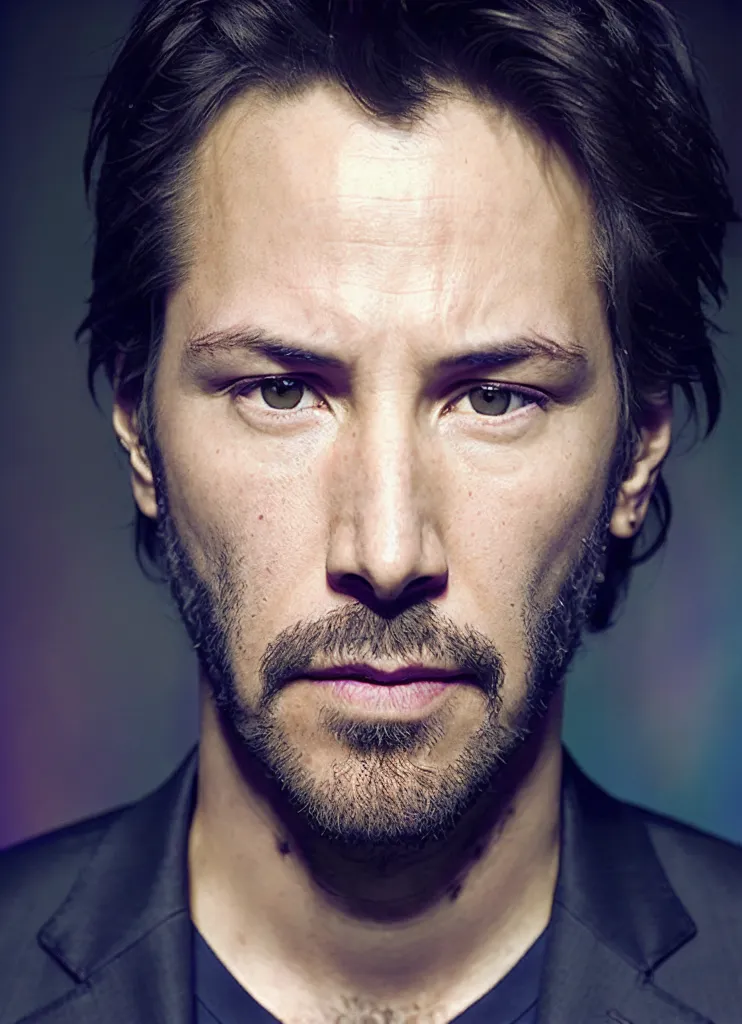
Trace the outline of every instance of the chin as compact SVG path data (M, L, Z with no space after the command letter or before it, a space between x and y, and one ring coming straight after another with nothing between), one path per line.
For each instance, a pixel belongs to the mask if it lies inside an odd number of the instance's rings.
M282 799L287 801L303 827L339 843L386 849L409 847L449 834L490 785L512 752L514 734L503 729L494 711L479 720L479 728L453 731L450 711L415 721L366 721L327 710L320 714L317 729L292 739L289 724L275 707L269 718L258 723L254 718L248 731L240 730L243 743L278 787Z

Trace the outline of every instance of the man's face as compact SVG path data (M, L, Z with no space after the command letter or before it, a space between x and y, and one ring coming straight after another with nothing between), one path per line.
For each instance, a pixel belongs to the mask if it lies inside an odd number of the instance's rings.
M590 204L565 159L546 151L508 116L458 97L431 111L422 125L403 132L368 119L341 92L320 86L289 102L243 97L213 126L198 153L191 196L184 208L191 260L184 282L169 301L154 396L157 447L151 454L156 487L134 485L141 511L158 518L177 599L226 723L318 825L345 836L380 840L418 836L451 822L518 747L555 690L578 640L611 510L610 484L619 432L616 378L601 292L593 274ZM435 690L330 686L300 677L311 669L354 662L389 670L417 663L458 670L469 678ZM269 357L235 341L258 333L336 360L332 367ZM489 364L452 365L452 357L488 348L500 351Z

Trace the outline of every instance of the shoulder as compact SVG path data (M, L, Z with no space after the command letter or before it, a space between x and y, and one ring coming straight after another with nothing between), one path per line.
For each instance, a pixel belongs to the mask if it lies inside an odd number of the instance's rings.
M125 805L27 840L0 851L0 918L5 926L0 935L0 948L3 943L2 935L18 938L24 934L35 933L66 897L78 877L104 837L110 825L128 809Z
M742 844L703 830L638 802L625 800L607 790L578 764L569 752L565 751L564 786L574 793L583 817L598 825L601 833L610 834L615 846L621 843L622 827L634 834L638 823L646 835L672 886L684 893L690 887L696 890L704 879L710 889L742 895Z
M644 820L649 836L671 884L679 894L692 916L703 918L712 909L721 914L732 913L738 920L742 915L742 845L696 828L665 815L643 808L635 807L636 811Z
M649 809L632 805L643 818L653 841L663 859L701 863L705 864L732 878L740 876L742 872L742 844L702 830L691 825Z

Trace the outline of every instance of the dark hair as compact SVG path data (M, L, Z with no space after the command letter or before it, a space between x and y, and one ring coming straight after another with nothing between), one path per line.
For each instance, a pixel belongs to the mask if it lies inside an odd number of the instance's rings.
M89 335L89 387L100 369L138 408L145 445L154 441L151 396L167 297L187 268L179 206L197 143L232 98L257 85L278 97L289 96L316 82L340 83L371 116L396 125L413 125L443 89L463 86L473 96L508 107L545 139L564 149L591 191L595 213L596 256L605 291L628 435L632 440L653 399L681 389L691 418L698 420L698 391L703 397L707 432L714 428L720 409L720 388L705 306L710 297L719 306L725 290L720 257L727 223L737 219L725 178L726 164L714 134L689 51L674 17L656 0L148 0L140 10L95 103L85 163L86 188L100 159L95 206L97 228L90 309L78 333ZM671 513L668 489L661 476L653 498L653 514L639 541L610 538L603 586L589 626L604 629L626 589L631 568L650 557L665 542ZM136 511L136 551L143 569L162 567L156 524Z

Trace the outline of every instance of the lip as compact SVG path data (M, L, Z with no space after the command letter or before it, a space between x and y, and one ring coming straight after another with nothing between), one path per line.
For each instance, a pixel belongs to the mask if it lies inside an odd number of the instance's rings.
M353 663L340 666L334 666L303 674L302 678L317 680L328 680L332 679L353 680L384 685L406 684L419 681L434 681L473 680L471 673L454 671L420 665L406 666L390 671L385 671L365 664Z
M314 688L324 691L324 695L367 713L386 713L398 717L425 711L456 687L456 679L435 679L399 681L393 684L380 684L375 681L346 678L340 679L323 677L309 681Z

